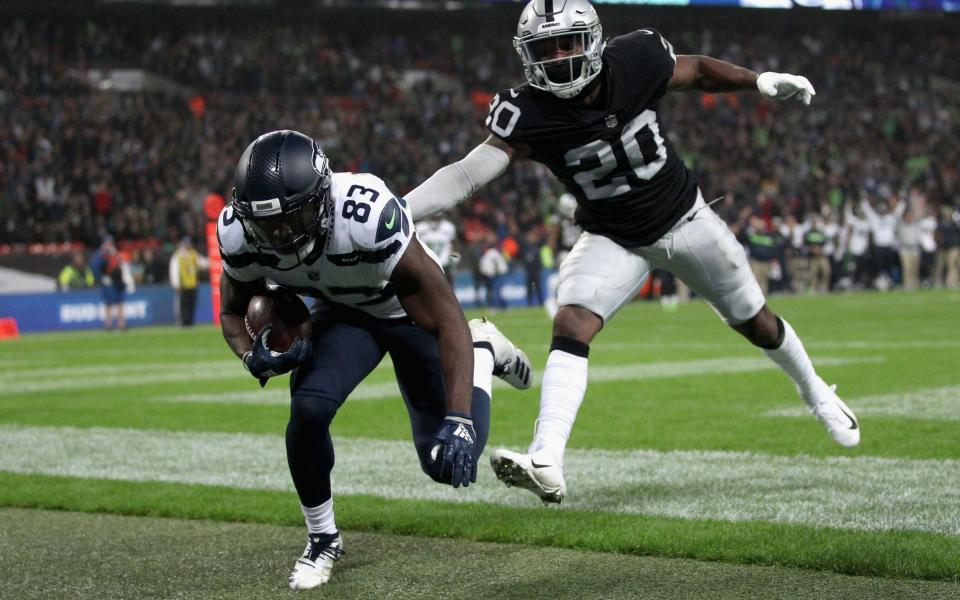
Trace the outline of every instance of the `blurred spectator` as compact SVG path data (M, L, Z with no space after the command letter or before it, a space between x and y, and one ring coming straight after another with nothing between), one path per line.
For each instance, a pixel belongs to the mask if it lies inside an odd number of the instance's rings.
M375 22L325 14L335 24L318 34L311 23L277 19L246 25L243 19L220 21L205 19L133 20L106 8L81 20L35 17L6 19L0 37L0 244L77 241L93 247L106 232L123 239L175 240L202 232L201 198L208 192L228 193L233 175L227 148L242 148L253 135L293 123L337 151L339 170L375 171L402 193L468 150L487 133L483 123L495 81L522 81L521 67L508 38L517 14L490 10L482 18L436 27L425 19ZM718 97L692 93L670 94L661 101L672 120L666 133L696 170L705 196L724 195L716 210L739 234L741 210L755 211L770 227L778 216L795 221L782 236L791 239L823 204L851 216L861 193L879 197L901 195L912 186L919 189L936 209L960 206L960 142L955 82L960 80L960 37L927 21L882 20L869 29L853 30L825 16L814 38L789 20L758 12L742 12L744 22L771 23L748 36L727 21L650 15L651 22L684 54L708 53L741 64L804 73L821 93L807 110L769 102L752 93ZM449 216L467 235L459 250L479 257L488 231L511 257L529 230L542 224L558 186L546 170L532 163L520 163ZM104 92L90 86L83 76L92 69L142 68L190 92ZM849 253L851 285L869 285L870 241L853 217L845 219L841 249ZM887 279L899 272L895 239L874 231L873 252ZM809 263L798 242L795 256L779 256L773 263L805 290ZM144 283L165 281L170 247L142 257ZM947 281L947 252L936 251L935 280ZM613 36L635 28L637 23L613 19L604 33ZM796 38L803 50L790 53L783 40ZM559 265L563 244L552 242Z
M835 232L827 226L826 221L819 215L814 215L804 237L804 245L808 262L809 292L825 293L829 291L832 273L831 255L835 244Z
M891 196L880 201L877 208L873 208L867 199L862 200L860 206L864 213L870 226L873 243L873 273L876 279L876 286L881 289L886 289L900 281L900 271L897 230L906 207L905 202L897 200Z
M169 266L168 261L165 261L161 253L150 248L145 248L142 255L142 259L145 266L144 278L146 284L151 285L162 284L168 280Z
M508 273L508 264L503 254L492 240L488 240L479 260L479 271L483 285L486 291L483 305L498 310L506 308L506 304L500 293L500 287L502 276Z
M872 271L871 258L869 253L870 247L870 223L866 220L861 208L855 210L849 202L845 208L845 234L847 251L853 264L853 270L851 274L851 283L856 290L868 287L872 279Z
M192 326L195 318L199 269L208 269L209 263L207 258L202 256L196 251L190 238L184 237L171 257L169 265L169 279L176 295L176 315L178 323L183 326Z
M767 295L769 288L769 283L773 266L781 250L782 240L776 231L761 218L753 215L743 233L743 240L746 244L751 268L764 294Z
M936 232L938 246L934 272L935 287L946 287L950 289L960 289L960 213L949 206L943 206L941 209Z
M923 286L929 288L935 286L934 270L937 250L936 236L937 224L936 209L925 204L918 208L919 220L918 224L920 239L920 249L921 253L920 264L920 278Z
M143 259L143 255L139 249L136 249L131 252L131 257L129 263L129 267L132 278L137 286L145 284L147 266Z
M520 257L524 267L526 276L527 306L540 306L544 299L541 287L541 280L543 268L541 248L545 243L542 232L537 228L531 228L526 233L520 251Z
M112 236L106 236L90 264L95 277L99 279L105 308L105 328L108 332L113 329L115 322L118 329L125 331L127 327L124 312L124 299L126 293L133 293L135 285L131 275L128 263L117 250Z
M70 291L88 288L92 288L95 283L93 272L86 263L86 259L82 253L78 252L73 254L71 263L63 268L58 277L58 286L61 291Z

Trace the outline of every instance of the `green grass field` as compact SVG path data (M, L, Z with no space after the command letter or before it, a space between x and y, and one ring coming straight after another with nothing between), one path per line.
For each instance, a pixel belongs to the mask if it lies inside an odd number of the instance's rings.
M620 313L591 347L591 383L570 442L567 460L568 497L562 507L543 507L532 494L502 487L484 462L477 485L461 491L435 485L419 470L405 413L388 363L377 369L340 411L333 427L337 452L334 486L337 520L345 534L347 555L322 593L330 597L645 597L773 597L960 598L960 293L925 292L772 299L771 306L795 326L823 377L833 384L860 418L863 440L853 451L836 446L803 406L788 379L699 302L665 314L657 304L633 304ZM0 507L0 597L284 597L287 571L302 546L302 520L287 472L282 436L288 412L285 381L275 380L262 391L229 352L215 327L168 328L31 335L0 343ZM523 448L530 441L540 393L496 386L489 447ZM527 352L539 371L545 362L551 327L542 311L523 309L494 315L494 322ZM58 571L49 562L63 551L78 563ZM243 554L231 569L230 546Z

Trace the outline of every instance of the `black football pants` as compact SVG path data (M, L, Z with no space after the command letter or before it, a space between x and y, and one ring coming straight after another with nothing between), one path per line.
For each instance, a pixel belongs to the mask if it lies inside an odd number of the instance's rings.
M351 309L338 308L313 318L313 351L309 363L299 368L291 378L291 413L286 432L287 458L294 484L303 505L312 508L331 498L330 474L334 465L334 450L330 433L330 425L337 411L357 385L375 368L386 354L390 354L398 382L411 422L414 444L423 470L435 480L444 483L429 457L434 437L446 414L445 389L436 339L406 319L381 320ZM488 437L490 397L476 386L473 391L472 417L477 438L477 459L482 451Z

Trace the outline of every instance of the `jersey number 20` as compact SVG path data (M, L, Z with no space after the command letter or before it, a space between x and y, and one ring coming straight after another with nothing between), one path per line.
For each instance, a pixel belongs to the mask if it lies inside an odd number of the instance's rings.
M587 144L568 151L564 156L567 166L582 169L573 175L573 179L581 188L585 197L589 200L598 200L618 196L631 190L631 183L628 178L629 173L615 176L609 176L618 166L618 159L613 144L620 146L634 175L639 179L644 181L652 179L666 162L667 150L657 124L655 111L647 109L632 120L623 128L620 138L612 143L604 140L595 140Z

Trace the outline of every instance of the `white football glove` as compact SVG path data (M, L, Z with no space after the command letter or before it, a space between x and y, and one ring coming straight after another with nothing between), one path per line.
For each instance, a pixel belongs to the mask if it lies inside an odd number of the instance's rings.
M812 85L806 77L784 73L768 72L760 73L757 79L757 87L762 96L773 99L782 100L795 97L805 105L809 105L813 97L816 93Z

